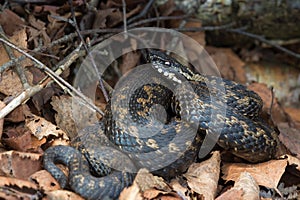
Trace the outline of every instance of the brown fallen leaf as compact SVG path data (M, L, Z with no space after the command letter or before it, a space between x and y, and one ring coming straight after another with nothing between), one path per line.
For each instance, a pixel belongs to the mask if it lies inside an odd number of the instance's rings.
M291 118L295 125L295 128L300 129L300 117L299 112L300 114L300 110L299 108L297 109L298 108L285 107L284 109Z
M4 152L0 153L0 164L1 162L0 169L0 174L3 174L7 176L10 176L26 180L28 179L30 175L41 169L42 163L41 163L42 154L28 153L13 151L6 151L8 152Z
M120 193L119 200L143 200L143 198L142 198L140 190L136 182L132 182L134 183L129 187L128 188L124 188L122 192Z
M212 153L212 157L209 159L200 163L195 163L190 166L188 170L184 175L187 179L188 184L191 189L199 194L203 195L206 200L210 200L215 198L217 190L218 183L220 171L220 163L221 159L220 156L220 152L216 151Z
M149 199L153 199L168 200L166 199L172 200L170 199L175 200L181 200L182 198L180 196L173 192L167 192L159 190L152 188L154 189L148 189L144 191L143 196L144 198Z
M218 48L210 46L207 46L206 49L216 64L222 76L223 77L227 79L236 81L240 83L246 83L246 79L245 68L244 70L245 63L229 48Z
M165 182L163 178L156 176L155 176L152 174L146 169L143 168L139 170L136 177L135 178L134 182L136 182L142 192L146 191L144 190L155 188L162 191L170 192L171 190L171 189Z
M271 116L272 114L272 119L276 125L277 124L283 122L288 122L288 117L284 110L275 97L272 102L272 92L269 88L268 88L266 84L258 83L251 83L248 87L248 89L255 91L262 99L264 104L262 109L263 113L269 113L270 108L272 103L272 109ZM268 118L270 117L268 116L267 116Z
M35 137L36 137L40 140L44 137L49 137L47 136L51 135L58 137L62 137L65 140L69 140L67 134L58 127L43 118L33 114L29 115L31 116L27 116L25 123L26 127L28 127L31 131Z
M244 193L242 189L232 188L231 189L222 194L214 200L243 200L243 193Z
M36 184L32 183L32 182L14 178L6 177L1 177L0 175L0 198L7 199L7 200L12 199L40 199L41 197L41 192L38 188Z
M284 172L287 165L287 160L283 159L285 160L273 160L262 163L256 164L233 163L225 163L222 167L222 171L224 175L222 177L224 180L229 181L229 180L238 181L237 180L242 172L247 172L251 174L251 175L257 183L259 185L260 185L271 188L276 188L282 175Z
M26 110L29 110L28 106L26 104L22 104L24 105L21 105L16 108L10 113L5 117L5 121L14 122L16 123L25 121L25 116L24 112L26 112Z
M253 178L250 173L246 172L242 172L237 180L234 185L234 188L241 189L244 191L243 196L243 200L259 200L259 187L256 182Z
M122 74L124 74L130 70L137 65L138 61L139 63L140 54L136 52L130 52L124 55L123 56L122 63L120 65L120 70Z
M296 157L289 155L285 155L287 156L287 160L289 165L293 165L297 167L296 168L300 173L300 159Z
M300 86L299 77L299 69L298 69L291 65L284 64L284 62L273 61L271 62L261 61L259 62L247 63L245 67L246 68L247 78L249 82L253 82L253 81L265 84L269 87L272 86L274 90L275 97L281 102L283 106L299 105L299 84Z
M73 98L69 96L65 95L58 97L54 96L52 99L51 106L52 104L54 110L57 112L55 116L55 120L57 125L63 130L67 133L71 140L76 137L79 131L87 126L95 124L98 120L97 116L96 118L96 113L92 111L86 107L82 105L81 101L76 98Z
M39 188L43 189L45 191L49 191L56 190L60 189L60 186L58 182L54 179L48 171L44 170L41 170L36 172L30 176L30 180L32 180L39 185Z
M3 29L7 35L12 36L17 31L23 28L24 28L25 23L24 20L15 13L8 9L4 9L0 14L0 23Z
M48 199L55 200L84 200L84 198L83 198L77 194L73 192L66 190L55 190L51 191L45 192L48 198Z
M296 155L297 158L300 158L300 138L299 129L294 128L289 125L289 123L279 123L278 126L278 128L280 132L279 138L282 143L286 146L291 153Z
M24 152L28 150L32 149L31 144L32 143L31 140L32 138L31 131L26 128L22 126L19 126L15 127L10 127L5 130L5 135L6 137L2 139L4 143L12 149L19 151L23 151Z
M191 197L192 193L191 195L187 187L183 187L179 182L177 179L172 179L172 182L171 180L170 185L173 189L173 190L177 192L177 194L186 200L190 200L192 199Z

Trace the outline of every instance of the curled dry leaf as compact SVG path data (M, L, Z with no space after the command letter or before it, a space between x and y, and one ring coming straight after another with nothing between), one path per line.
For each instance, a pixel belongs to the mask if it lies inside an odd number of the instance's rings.
M7 176L11 176L22 179L26 180L31 175L35 172L41 169L41 164L42 166L41 159L41 154L28 153L12 151L8 151L6 152L0 153L0 164L1 162L0 169L0 174L3 174Z
M243 198L243 200L259 200L259 187L256 182L253 178L250 173L246 172L242 172L237 180L234 185L234 188L241 189L244 191Z
M247 172L242 172L236 181L233 188L232 188L221 195L215 200L227 200L231 199L250 200L258 200L260 199L259 194L259 187L251 175Z
M53 96L51 104L52 105L54 110L56 110L57 114L55 116L55 120L58 126L63 130L67 132L68 136L72 139L76 137L79 130L83 129L87 126L95 124L98 120L97 116L96 118L96 113L92 111L93 110L87 108L81 100L75 97L72 97L66 95L59 97L54 97Z
M134 182L130 187L126 188L124 188L119 197L120 200L143 200L143 199L141 195L140 190L136 182Z
M26 151L39 151L40 146L46 141L43 140L37 141L39 145L36 145L35 139L36 140L37 140L31 133L28 129L21 126L17 126L17 127L5 129L5 135L6 137L2 139L3 142L12 149L25 152Z
M218 183L220 171L220 152L216 151L212 153L212 157L209 159L200 163L195 163L190 166L186 174L183 175L187 178L187 180L188 184L191 189L199 194L203 195L206 200L210 200L215 198L217 190Z
M214 200L243 200L243 193L244 193L242 189L232 188L231 189L222 194L217 198Z
M32 114L26 118L25 125L30 129L34 136L38 138L40 141L43 137L47 137L50 135L56 136L57 137L61 137L65 140L68 140L68 138L67 134L58 127L43 118L33 114Z
M280 129L280 133L279 138L282 143L287 147L290 152L294 154L299 158L300 158L300 137L299 130L294 128L289 125L289 123L279 123L278 126L279 131Z
M48 171L44 170L41 170L36 172L30 176L30 180L32 180L39 185L39 188L43 189L45 191L49 191L56 190L60 189L60 186L58 182L54 179Z
M159 197L159 199L176 199L180 200L181 198L176 193L172 192L170 187L164 182L163 178L156 176L152 175L148 170L144 169L140 169L134 181L133 185L128 188L125 188L121 193L119 199L124 200L148 199L155 199Z
M0 198L7 199L40 199L41 197L41 191L39 191L37 186L34 183L27 181L14 178L6 177L0 177Z
M84 200L82 197L75 193L67 190L53 190L55 191L51 191L45 192L48 198L48 199L55 200Z
M293 165L297 167L296 168L300 173L300 159L296 157L289 155L285 155L288 157L287 160L289 165Z
M170 185L173 189L173 190L177 192L178 195L179 193L179 197L180 195L183 199L187 200L191 200L191 199L190 195L192 194L189 194L188 188L182 186L177 179L173 179L170 184Z
M142 192L143 192L148 189L156 188L160 190L170 192L171 190L171 189L165 182L163 178L156 176L153 175L146 169L143 168L139 170L136 177L135 178L134 182L136 182Z
M251 175L257 183L259 185L260 185L271 188L276 188L282 175L284 172L287 165L287 160L272 160L267 162L256 164L231 163L225 163L222 167L223 176L222 178L227 181L231 180L235 181L239 178L241 173L243 172L247 172L251 174Z

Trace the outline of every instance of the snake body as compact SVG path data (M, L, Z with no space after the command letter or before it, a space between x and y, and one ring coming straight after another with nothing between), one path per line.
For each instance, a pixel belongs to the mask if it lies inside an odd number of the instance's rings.
M140 79L150 79L152 83L147 83L133 87L137 83L134 77L128 77L120 89L116 89L117 98L113 99L108 103L103 121L93 127L88 127L81 132L77 144L78 150L72 147L56 146L47 149L44 156L44 166L58 181L62 187L70 186L75 192L88 199L101 199L105 197L116 199L123 188L130 185L134 176L131 172L135 172L140 168L145 167L164 177L172 177L186 170L189 165L196 160L202 142L205 137L214 137L214 133L219 133L218 145L238 156L252 162L259 162L274 158L278 142L277 133L259 120L259 115L262 105L262 100L256 93L237 83L212 76L206 76L194 73L174 59L161 52L150 50L149 55L149 60L154 70L153 76L146 72L140 74ZM56 167L55 163L64 163L70 170L69 179ZM164 117L160 113L161 109L166 111ZM160 105L160 109L153 109L155 105ZM226 107L225 112L221 112L224 107L224 101ZM208 83L216 87L207 87ZM185 80L187 84L182 84Z

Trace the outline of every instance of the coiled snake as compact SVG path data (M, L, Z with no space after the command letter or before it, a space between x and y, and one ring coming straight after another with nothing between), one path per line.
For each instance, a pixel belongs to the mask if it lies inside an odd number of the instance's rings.
M76 143L79 151L72 147L62 146L57 146L46 149L44 157L44 166L58 181L62 187L70 186L72 190L84 197L90 199L117 198L121 190L132 183L134 173L141 167L145 167L164 177L171 177L184 171L197 157L202 142L205 137L215 137L219 133L217 142L219 146L250 162L258 162L270 159L274 156L278 144L277 133L271 128L260 122L259 115L262 105L262 100L257 94L246 89L246 87L235 82L212 76L206 76L194 73L176 60L162 52L150 50L148 55L151 66L152 74L147 67L139 75L139 79L146 79L152 81L138 86L134 75L126 78L127 82L120 80L122 87L116 90L116 96L107 106L104 118L100 123L92 127L88 127L79 133L80 137ZM54 163L62 163L69 167L69 180L60 170Z

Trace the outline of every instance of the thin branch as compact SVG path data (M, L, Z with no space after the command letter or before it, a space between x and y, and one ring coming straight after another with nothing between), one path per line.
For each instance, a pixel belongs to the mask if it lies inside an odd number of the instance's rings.
M18 75L24 88L27 89L29 86L27 79L25 75L25 71L24 69L19 62L17 63L13 63L15 64L15 68ZM4 45L4 47L10 59L14 59L16 58L15 55L10 47L6 45ZM0 26L0 34L4 39L8 40L8 38L7 38L1 25Z
M128 20L128 24L132 23L132 22L137 20L145 16L148 12L155 0L150 0L141 12L137 15L133 17Z
M287 54L297 58L300 59L300 54L298 54L292 51L273 42L268 40L262 36L247 32L240 29L228 29L225 31L235 33L249 37L257 40L261 42L265 43L286 53Z
M92 103L90 103L90 102L86 96L79 91L77 90L73 87L67 82L50 69L45 65L41 62L26 52L20 49L13 44L7 41L2 38L0 38L0 41L15 49L29 58L36 63L38 68L44 70L56 83L61 84L61 83L65 85L69 91L70 90L73 91L76 95L80 97L92 108L96 111L103 115L104 113ZM71 95L71 92L70 93Z
M184 19L188 17L190 15L182 15L178 16L163 16L151 18L143 20L133 23L128 26L130 28L136 27L143 24L154 22L160 21L171 20L175 20Z
M127 30L127 24L126 9L126 1L124 0L122 0L122 3L123 17L124 31L126 34Z
M75 14L74 8L72 2L72 0L69 0L69 2L71 10L72 17L73 21L70 23L74 26L77 33L79 37L83 44L84 48L86 51L88 56L91 61L93 67L98 77L100 87L105 98L106 102L110 101L109 100L109 98L103 83L103 81L99 71L96 65L95 61L93 57L90 53L89 49L88 49L84 39L81 33L80 32L76 19Z

